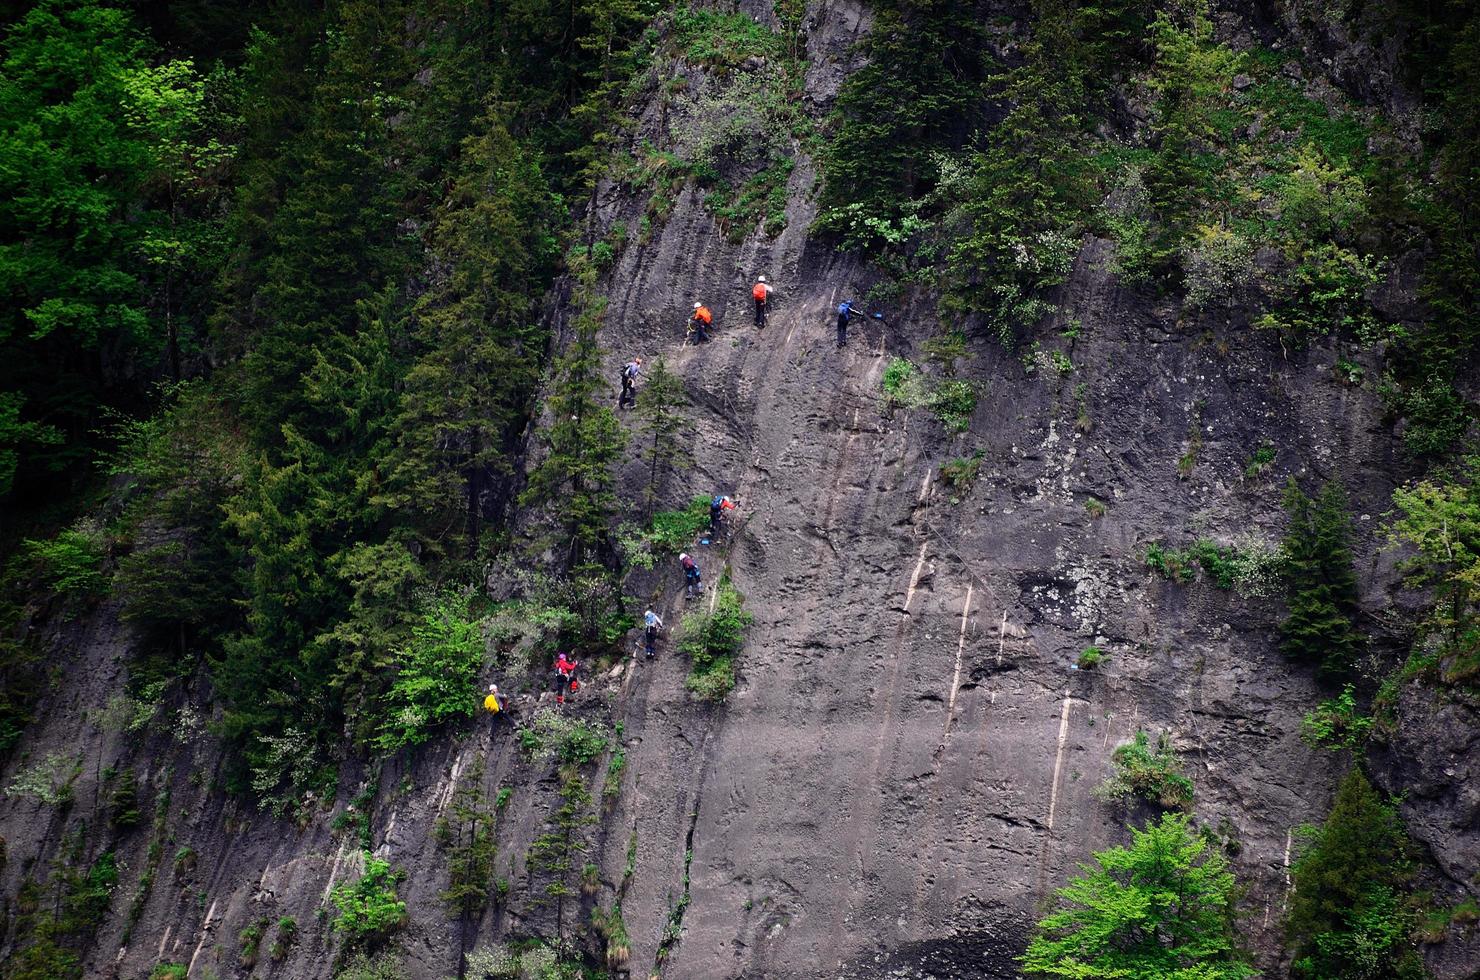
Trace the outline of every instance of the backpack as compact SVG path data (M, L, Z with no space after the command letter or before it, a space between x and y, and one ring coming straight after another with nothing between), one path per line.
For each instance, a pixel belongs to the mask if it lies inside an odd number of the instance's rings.
M491 713L498 713L502 710L499 702L497 696L490 692L484 699L484 707Z
M759 302L766 302L768 292L766 284L758 282L753 286L752 295L755 300Z
M846 317L852 314L851 303L846 302L839 304L837 310L840 316Z
M694 319L701 321L707 325L712 324L712 315L707 307L701 307L695 312Z

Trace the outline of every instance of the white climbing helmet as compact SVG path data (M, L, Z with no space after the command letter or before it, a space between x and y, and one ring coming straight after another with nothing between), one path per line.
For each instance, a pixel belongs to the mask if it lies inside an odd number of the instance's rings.
M758 282L762 283L766 283L766 278L763 274L758 277Z
M701 302L696 301L693 305L693 309L698 310L702 306Z

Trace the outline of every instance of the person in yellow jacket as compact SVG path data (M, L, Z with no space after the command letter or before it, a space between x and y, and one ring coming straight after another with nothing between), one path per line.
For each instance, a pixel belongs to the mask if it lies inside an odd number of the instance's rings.
M503 706L496 683L490 685L483 702L484 709L489 713L491 727L496 728L500 716L503 712Z

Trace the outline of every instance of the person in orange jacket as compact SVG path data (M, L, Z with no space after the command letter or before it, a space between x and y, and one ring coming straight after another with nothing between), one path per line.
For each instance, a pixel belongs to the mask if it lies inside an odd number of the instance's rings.
M701 302L695 302L693 307L694 311L689 324L690 332L694 334L697 342L708 341L708 329L712 324L712 312Z
M752 288L752 295L755 307L755 324L758 329L764 329L766 325L767 302L774 288L768 284L765 275L760 275Z

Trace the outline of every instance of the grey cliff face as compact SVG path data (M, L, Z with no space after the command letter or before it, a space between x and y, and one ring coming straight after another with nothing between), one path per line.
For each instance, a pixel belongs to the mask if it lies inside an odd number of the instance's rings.
M608 378L633 354L664 357L690 394L695 469L663 488L667 499L724 491L740 503L735 534L698 552L707 583L729 574L755 618L738 663L739 683L723 708L697 703L684 688L685 664L671 651L588 681L570 711L620 726L627 761L619 795L603 800L600 771L589 775L600 821L586 832L600 888L567 898L566 929L622 888L633 978L1011 978L1034 921L1077 866L1153 811L1104 804L1090 792L1111 773L1110 752L1140 729L1166 734L1196 787L1195 813L1225 848L1244 891L1245 940L1269 976L1283 974L1280 927L1296 828L1323 815L1350 760L1300 741L1300 717L1329 693L1273 646L1280 600L1163 581L1143 565L1146 544L1203 537L1277 542L1286 522L1279 501L1285 477L1344 479L1357 515L1364 611L1380 637L1398 591L1394 556L1382 550L1379 521L1404 467L1372 389L1341 385L1323 348L1286 359L1273 337L1238 326L1237 309L1190 314L1173 299L1121 285L1106 241L1085 238L1045 336L1080 320L1069 374L1026 364L966 321L970 353L959 372L985 386L967 432L953 436L925 410L888 409L880 381L892 356L915 357L940 324L934 296L912 291L887 304L888 320L856 323L843 351L833 345L835 303L864 295L881 274L860 258L840 256L809 236L815 166L798 148L783 231L729 243L691 185L647 241L630 240L603 281ZM358 872L357 833L329 821L367 786L372 851L410 872L402 890L412 915L400 941L412 977L455 976L459 946L556 930L553 908L537 901L524 856L559 804L554 764L525 760L509 728L491 737L483 723L387 763L379 778L346 764L335 807L295 826L246 808L214 786L223 759L206 728L155 733L135 749L87 721L122 683L131 639L110 605L79 622L41 627L67 674L21 748L33 759L87 737L79 800L99 791L96 771L130 754L170 832L155 884L130 929L124 913L146 855L144 834L119 839L123 886L87 963L88 976L138 978L160 959L192 964L191 976L331 977L337 941L322 910L332 887ZM1446 876L1467 882L1480 866L1474 711L1415 686L1402 697L1403 737L1378 749L1376 774L1403 802L1411 831ZM465 925L445 913L446 864L433 833L457 782L486 753L485 788L514 790L498 821L497 874L512 883L506 904ZM822 2L808 12L808 112L825 113L871 20L858 4ZM0 828L12 859L0 869L0 892L13 896L29 868L18 856L54 852L65 818L26 800L1 799ZM301 936L283 959L239 968L237 935L250 922L294 916ZM665 566L632 580L672 627L685 608L680 574ZM595 194L597 232L640 221L646 199L607 183ZM1429 953L1436 977L1472 977L1480 945L1455 940ZM939 477L942 462L982 450L980 478L960 499ZM708 345L683 346L683 322L695 298L714 309L716 328ZM777 287L768 328L751 326L749 286L759 272ZM1266 440L1279 450L1271 472L1246 478L1248 455ZM1396 312L1415 302L1400 267L1386 287ZM648 474L635 458L620 476L625 497L636 497ZM639 112L638 140L665 125L655 104ZM1109 655L1092 671L1071 666L1089 644ZM1197 441L1190 474L1176 462Z

